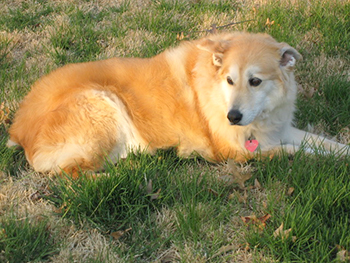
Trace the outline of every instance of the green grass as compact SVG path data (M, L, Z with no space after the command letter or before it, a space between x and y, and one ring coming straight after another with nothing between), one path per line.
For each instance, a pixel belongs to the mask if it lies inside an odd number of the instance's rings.
M246 243L282 262L330 262L336 255L338 246L347 248L350 244L349 204L350 200L350 186L348 162L340 160L333 156L327 157L320 155L312 157L299 153L292 159L287 156L269 161L255 163L256 172L253 179L258 179L263 187L265 205L255 192L253 180L248 181L248 198L246 203L240 203L235 199L229 199L230 193L240 191L236 184L228 185L218 179L211 166L199 161L178 159L172 152L159 152L154 156L142 155L131 155L125 160L119 162L116 169L111 167L107 171L108 177L102 176L94 180L81 179L77 181L69 181L69 188L66 179L54 184L52 201L63 208L62 214L66 217L73 218L78 225L82 220L106 233L132 228L131 231L121 238L127 249L116 248L117 253L126 258L133 258L138 261L153 261L158 249L166 250L175 244L180 249L185 249L185 245L190 244L201 251L198 255L204 255L208 258L212 258L226 245L237 241L235 237L227 233L227 229L235 228L232 221L234 217L247 216L247 212L260 216L266 213L272 215L263 231L241 225L246 233L246 238L237 242L242 246ZM291 236L285 240L273 238L273 233L283 221L285 229L292 228ZM171 212L164 224L157 224L157 216L164 210ZM153 180L151 194L146 189L149 180ZM286 194L288 187L296 188L292 196ZM153 201L150 197L161 188L159 196ZM220 256L211 262L222 262ZM297 237L295 241L291 241L293 236ZM237 233L243 230L236 228ZM202 169L192 171L198 167Z
M54 183L52 189L55 194L50 199L63 209L62 214L66 217L74 218L77 223L81 220L87 221L93 226L106 233L111 233L118 230L132 228L132 234L127 235L124 242L130 246L127 251L120 252L129 255L140 255L141 259L152 258L153 253L160 248L171 246L172 240L187 240L201 244L204 234L201 224L208 224L212 231L220 228L220 224L225 223L225 217L231 214L228 209L230 207L234 208L236 204L227 202L230 188L226 187L223 182L218 182L216 176L210 173L204 162L191 160L182 160L177 158L174 151L160 151L154 156L143 154L131 155L126 159L118 163L116 167L110 166L105 173L109 176L102 175L95 180L89 180L84 177L76 181L68 180L71 187L67 188L67 180L62 179L59 184ZM175 216L168 223L174 227L174 232L163 238L162 229L154 221L155 214L163 209L171 209ZM215 242L222 244L223 240L217 232ZM195 170L188 174L190 170L194 169L195 165L200 166L201 170ZM206 246L212 246L211 241L207 241ZM212 248L207 249L211 252L216 250ZM216 198L221 195L226 198Z
M349 82L344 76L333 76L324 79L315 93L312 101L306 98L301 98L298 102L298 107L297 118L300 119L299 125L304 127L309 123L318 123L320 115L325 124L324 129L326 133L336 134L344 127L350 127L350 121L349 117L350 109L350 98L348 90L349 88ZM304 112L309 113L305 116L302 116Z
M251 236L251 245L268 246L271 252L275 254L278 259L284 262L330 262L335 256L337 252L336 245L345 247L349 247L350 243L349 228L349 208L350 194L348 190L350 186L348 162L341 161L334 157L319 156L306 158L302 153L295 156L292 162L286 158L277 160L277 159L261 164L258 179L264 184L268 177L267 181L271 180L271 174L275 174L273 180L279 180L295 188L292 198L288 197L286 209L282 211L275 211L276 220L272 222L270 231L265 231L263 235L257 234ZM290 238L286 240L274 240L271 236L271 232L279 226L284 221L285 229L292 228ZM292 241L291 236L296 236L296 241Z
M188 40L203 36L212 24L225 25L232 22L249 21L226 28L228 30L244 30L269 33L279 41L287 42L304 56L297 66L296 75L300 88L297 104L296 125L303 129L310 125L317 131L349 144L350 132L350 78L350 4L345 1L272 1L267 5L253 1L149 1L124 1L120 4L88 1L0 1L0 85L1 103L10 109L10 115L0 118L0 261L7 262L268 262L341 262L338 251L350 251L350 200L349 157L340 158L318 154L310 156L300 152L293 157L285 156L267 161L252 161L245 169L252 173L252 178L246 181L244 187L222 180L233 173L226 165L212 165L200 159L180 159L173 150L157 152L154 156L141 153L129 155L126 159L107 167L105 173L92 180L88 174L75 181L65 178L53 178L33 172L26 160L23 151L6 148L9 120L34 81L49 71L68 63L94 60L117 56L150 57L178 44L177 34L183 33ZM247 224L240 218L254 215L259 218L267 214L272 216L262 225L259 221ZM291 231L288 238L274 237L274 232L282 224ZM287 194L293 187L294 193Z
M54 240L53 234L50 230L48 224L48 219L41 217L36 220L31 220L28 216L24 218L19 218L15 213L11 213L2 217L0 221L0 227L1 231L0 236L0 260L3 262L16 263L33 261L44 260L49 256L57 252L57 245Z
M316 55L322 52L331 55L345 54L349 56L350 44L348 40L350 36L350 3L337 4L333 1L315 1L312 3L305 1L296 1L296 4L281 4L278 0L273 3L262 7L256 18L260 23L250 28L254 31L266 31L274 36L294 45L298 44L302 46L297 48L303 53L309 55ZM303 39L308 32L312 33L307 44L312 45L312 49L303 46ZM267 18L275 22L271 27L264 25Z
M17 6L13 8L8 8L8 15L0 17L1 24L1 28L7 29L11 31L18 30L22 30L26 28L33 30L41 24L43 19L44 19L54 11L49 5L45 4L45 1L40 1L40 4L35 6L31 5L31 3L23 2ZM35 9L33 11L33 6Z

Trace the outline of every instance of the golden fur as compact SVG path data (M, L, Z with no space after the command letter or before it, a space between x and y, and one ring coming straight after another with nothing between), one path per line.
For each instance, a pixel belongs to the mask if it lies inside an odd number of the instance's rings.
M284 149L290 152L296 151L304 139L309 142L323 145L326 150L340 150L345 146L296 129L292 125L296 88L293 72L295 61L301 57L295 49L284 43L279 43L269 36L264 34L228 33L182 43L179 47L167 50L152 58L116 58L100 61L67 65L38 80L20 106L9 132L10 138L9 145L18 144L24 148L28 160L35 170L42 172L59 171L95 170L101 168L106 157L113 161L125 156L130 150L138 149L152 152L160 148L176 147L180 155L187 156L194 152L211 161L220 161L231 158L241 162L255 155L243 148L247 139L253 137L259 141L261 150L268 154Z

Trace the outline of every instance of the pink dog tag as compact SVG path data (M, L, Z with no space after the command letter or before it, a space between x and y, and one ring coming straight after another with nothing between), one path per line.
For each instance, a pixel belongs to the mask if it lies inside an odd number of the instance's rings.
M245 143L245 148L251 152L254 152L257 148L259 144L257 140L247 140Z

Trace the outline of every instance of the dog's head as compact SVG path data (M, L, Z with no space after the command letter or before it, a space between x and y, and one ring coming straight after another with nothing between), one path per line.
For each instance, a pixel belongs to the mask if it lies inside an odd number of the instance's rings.
M200 49L212 53L212 64L216 69L217 75L220 80L220 85L227 104L227 117L231 125L247 125L253 123L255 120L263 118L270 112L286 103L293 105L295 100L296 90L296 86L294 80L293 70L296 62L301 56L295 49L285 43L279 43L267 34L259 34L239 33L237 34L231 34L219 35L202 39L197 46Z

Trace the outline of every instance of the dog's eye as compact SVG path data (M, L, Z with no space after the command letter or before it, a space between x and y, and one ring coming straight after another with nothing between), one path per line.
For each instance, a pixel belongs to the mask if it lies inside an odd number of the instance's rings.
M253 78L249 79L249 81L250 85L255 87L259 86L262 82L262 80L258 78Z
M227 78L227 82L229 85L233 85L234 83L231 77L229 75Z

